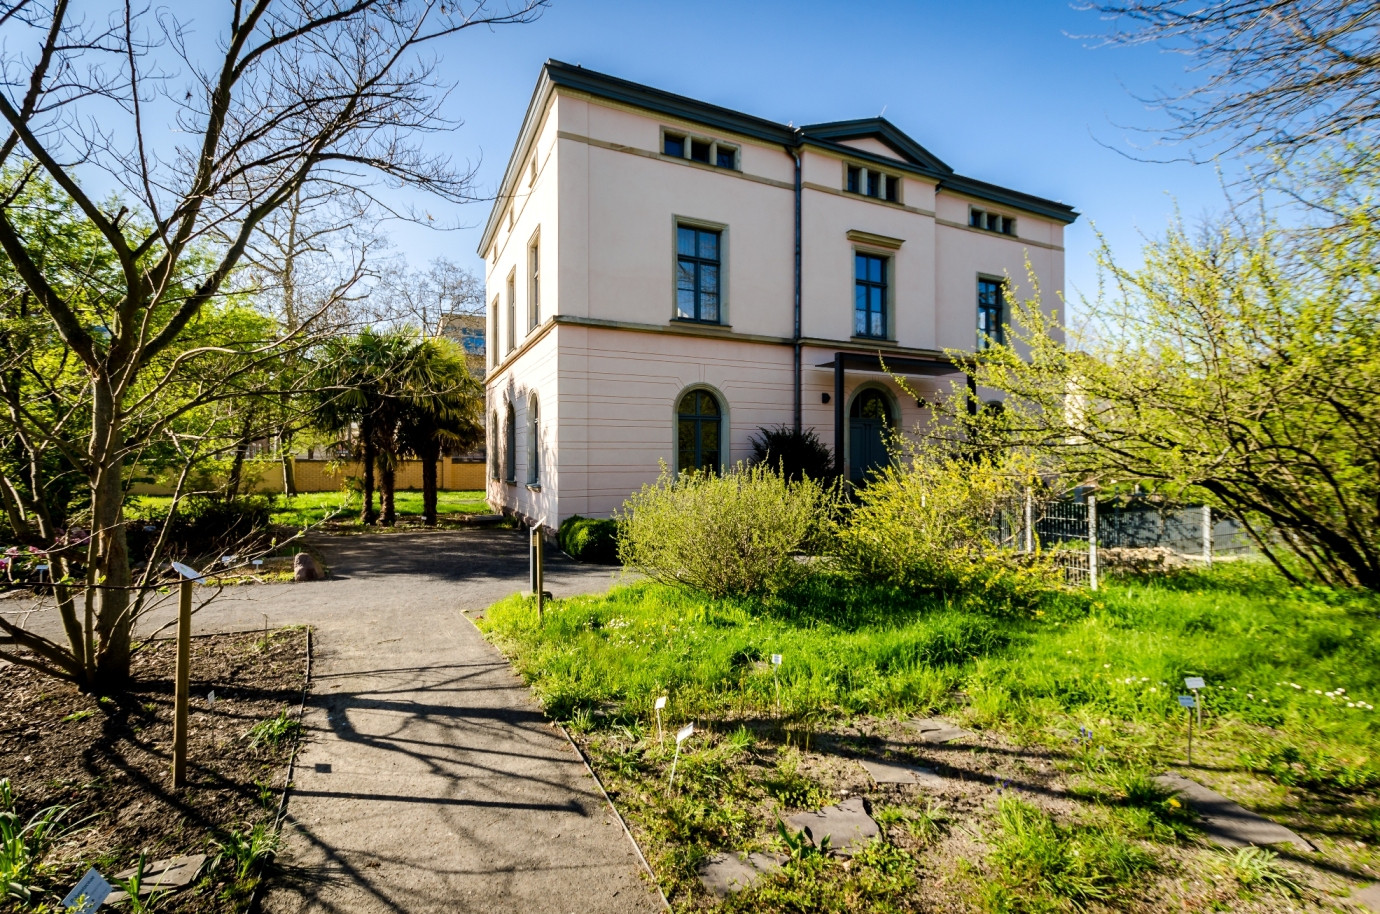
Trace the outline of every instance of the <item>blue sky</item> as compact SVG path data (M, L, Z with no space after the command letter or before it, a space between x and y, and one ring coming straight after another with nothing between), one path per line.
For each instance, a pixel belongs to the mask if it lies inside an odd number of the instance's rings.
M443 76L457 84L446 113L465 122L455 133L428 141L478 165L478 192L492 194L499 182L542 62L554 58L783 122L808 123L883 114L961 173L1075 205L1083 215L1066 233L1068 283L1072 298L1095 291L1094 224L1120 258L1136 262L1143 235L1160 235L1178 206L1190 220L1220 209L1223 198L1215 166L1138 162L1120 153L1168 159L1186 150L1153 146L1156 136L1138 131L1164 122L1135 97L1193 82L1186 57L1147 47L1098 47L1095 39L1079 38L1107 28L1097 15L1056 0L985 2L705 2L682 4L620 0L556 0L536 24L467 32L444 47ZM448 233L397 225L388 231L416 267L438 254L479 269L476 247L488 203L459 207L428 206L440 220L468 226Z

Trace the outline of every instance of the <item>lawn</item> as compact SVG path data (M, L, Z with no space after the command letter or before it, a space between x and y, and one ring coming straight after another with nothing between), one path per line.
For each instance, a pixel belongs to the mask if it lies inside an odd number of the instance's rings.
M825 576L781 599L712 601L648 582L551 604L539 628L532 605L516 597L493 606L480 626L509 654L554 716L568 722L635 830L675 908L692 910L710 902L694 878L695 865L713 850L769 850L793 856L781 875L728 900L732 910L1059 910L1115 903L1117 910L1205 909L1273 911L1317 907L1376 877L1380 834L1380 720L1371 704L1380 697L1380 600L1290 587L1262 565L1234 562L1206 572L1113 580L1095 595L1055 594L1024 618L989 616L980 606L859 587ZM1183 809L1156 788L1149 778L1171 766L1294 828L1319 846L1317 855L1227 854L1199 839ZM866 796L887 837L850 865L795 849L776 829L776 817L851 794ZM948 772L954 786L934 796L871 784L855 761L870 754L921 762ZM913 715L941 715L977 733L975 745L946 750L922 744L903 722ZM665 789L672 752L657 739L653 700L668 695L667 728L694 721L699 731L684 747L676 791ZM1176 701L1189 674L1205 678L1203 729L1195 735L1194 767L1184 765L1186 714Z
M303 493L295 496L269 495L272 523L298 528L317 524L329 519L347 525L356 526L361 503L360 493L341 490L336 492ZM438 515L480 514L490 512L482 490L438 492ZM422 491L400 490L395 493L395 509L400 519L420 518L422 512ZM131 511L166 512L170 496L132 496Z

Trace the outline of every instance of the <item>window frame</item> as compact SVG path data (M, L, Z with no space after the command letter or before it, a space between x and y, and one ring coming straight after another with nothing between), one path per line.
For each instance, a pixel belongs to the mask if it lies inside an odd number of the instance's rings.
M844 160L842 188L845 193L880 202L903 205L903 192L904 182L899 174L856 161ZM874 194L868 192L872 176L877 177L878 193Z
M976 351L983 351L997 345L1005 345L1005 329L1007 325L1007 294L1008 284L1005 278L987 274L978 274L976 285ZM983 288L986 283L994 286L996 291L995 324L995 333L983 329L983 315L989 311L983 300Z
M501 465L502 455L499 447L502 430L499 409L494 409L492 413L493 422L489 432L490 460L490 479L494 482L501 482Z
M1017 222L1016 217L973 205L969 205L969 215L968 228L1009 237L1019 237L1016 230Z
M729 327L729 305L728 286L729 264L728 252L729 230L726 224L680 216L673 216L671 236L671 321L699 325ZM699 232L712 232L718 234L718 317L714 320L707 320L700 317L684 317L680 315L679 300L679 274L681 255L679 249L679 234L681 227ZM699 290L696 288L695 313L700 314ZM697 262L701 260L697 254L693 259ZM697 283L699 274L696 270Z
M723 171L741 172L741 145L721 141L714 138L696 134L688 130L662 126L660 133L660 141L657 152L662 158L693 163L703 166ZM667 151L667 137L679 139L682 147L680 155L675 155ZM694 145L697 143L708 145L707 159L694 158ZM731 152L733 160L731 165L719 164L720 153L725 151Z
M680 456L680 427L681 417L680 406L684 399L694 393L705 393L713 398L719 409L718 422L718 462L714 472L722 472L723 467L729 464L731 455L730 450L729 434L731 427L729 405L727 399L719 389L707 384L694 384L682 389L671 402L672 461L676 475L703 467L682 467ZM698 434L705 418L696 413ZM700 450L702 434L696 440L696 450Z
M515 350L517 341L516 302L516 268L514 267L508 274L506 285L506 291L508 296L507 311L508 336L506 353L510 354Z
M516 411L512 401L508 400L506 404L504 438L504 460L503 469L504 477L503 482L510 485L516 485L516 452L517 448L516 427Z
M540 230L539 227L527 244L528 268L528 308L529 332L539 327L541 323L540 292Z
M528 399L527 434L528 455L527 484L528 488L540 488L541 482L540 470L541 466L540 453L541 449L539 403L538 396L534 391Z
M500 296L496 294L493 299L491 312L492 320L492 345L490 349L490 367L495 367L499 364L500 348Z
M851 332L852 339L895 341L893 296L896 283L895 272L895 251L878 249L866 246L854 245L852 249L854 266L852 279ZM859 333L857 327L857 291L860 284L870 288L881 286L881 300L882 334ZM883 277L880 283L857 278L858 261L860 257L879 259L883 266ZM871 314L870 307L867 313Z

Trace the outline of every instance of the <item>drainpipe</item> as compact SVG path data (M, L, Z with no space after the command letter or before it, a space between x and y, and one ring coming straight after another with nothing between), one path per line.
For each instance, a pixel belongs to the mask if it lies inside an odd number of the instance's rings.
M801 131L797 127L793 144L786 147L786 153L792 157L794 164L794 291L793 314L793 428L798 435L802 430L802 216L802 164L800 151L801 143Z

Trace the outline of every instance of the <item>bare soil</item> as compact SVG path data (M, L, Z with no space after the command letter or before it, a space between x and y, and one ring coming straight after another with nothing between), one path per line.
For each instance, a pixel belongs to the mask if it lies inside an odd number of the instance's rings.
M244 909L252 883L234 881L229 860L216 864L217 841L233 830L245 833L258 824L274 825L295 737L251 747L250 728L285 711L296 721L306 678L308 635L302 628L263 633L203 636L192 639L188 788L175 791L170 784L175 644L167 639L144 644L134 656L132 688L118 696L100 699L38 672L16 665L0 666L0 776L10 779L21 823L48 806L68 807L62 822L79 826L58 839L48 851L30 905L58 902L90 865L107 877L136 864L142 850L151 861L175 855L205 853L211 858L196 885L162 901L157 910L169 912L226 912ZM0 899L0 910L27 910L12 899Z

